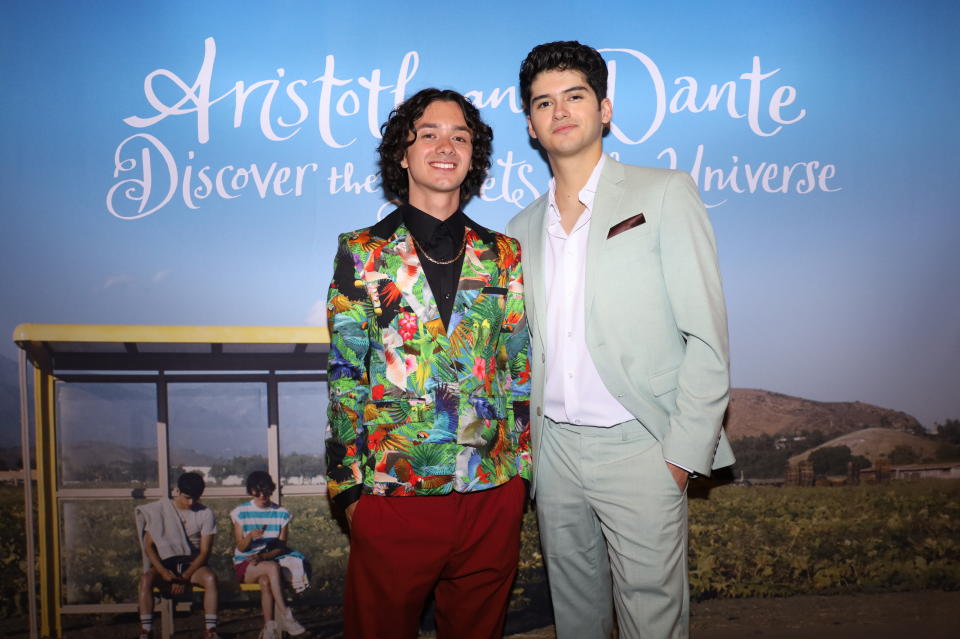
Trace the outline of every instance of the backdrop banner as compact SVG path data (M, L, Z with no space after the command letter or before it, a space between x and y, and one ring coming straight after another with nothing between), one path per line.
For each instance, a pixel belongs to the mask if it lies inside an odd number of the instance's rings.
M604 148L623 162L688 170L699 186L716 230L730 318L734 385L829 401L859 400L911 413L927 426L960 415L960 257L959 184L951 167L960 136L956 121L959 5L951 0L775 3L750 1L663 3L630 2L529 4L492 0L467 11L444 2L166 2L7 2L0 30L0 62L5 86L0 101L5 120L0 147L0 328L8 337L20 322L281 325L322 324L337 233L371 224L393 208L382 195L374 161L380 126L394 106L423 87L454 88L469 96L495 131L493 166L480 196L469 203L467 214L496 230L548 188L549 166L527 133L517 85L519 63L534 44L574 38L599 49L609 64L614 116ZM4 424L4 442L16 441L15 424ZM0 354L12 359L16 348L8 339Z

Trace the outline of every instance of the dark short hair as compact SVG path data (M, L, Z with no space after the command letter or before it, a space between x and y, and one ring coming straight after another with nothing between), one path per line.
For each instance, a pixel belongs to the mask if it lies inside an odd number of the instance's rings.
M472 149L471 166L460 188L460 202L464 202L479 191L489 170L493 135L492 129L481 119L478 109L462 95L456 91L427 88L416 93L394 109L381 127L382 140L378 148L380 173L383 187L388 196L394 196L406 202L409 188L407 171L400 166L406 149L416 140L415 122L422 117L427 107L435 101L445 101L457 103L462 110L467 126L471 132Z
M194 499L199 499L202 495L205 489L205 482L201 474L194 472L185 472L179 476L177 483L177 487L180 492Z
M263 492L267 490L271 492L275 491L276 485L268 472L260 470L251 472L246 481L246 490L248 494L252 496L257 492Z
M596 95L598 102L606 98L608 73L606 63L596 49L575 41L559 41L539 45L533 48L522 62L519 75L519 81L524 112L529 115L532 83L538 74L548 71L574 70L583 73L589 85Z

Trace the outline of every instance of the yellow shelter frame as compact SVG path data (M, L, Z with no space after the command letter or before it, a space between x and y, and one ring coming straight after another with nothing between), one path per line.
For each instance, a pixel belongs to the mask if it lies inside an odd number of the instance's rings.
M59 484L60 452L57 442L56 381L135 380L157 383L158 488L144 490L138 497L169 497L166 383L177 379L177 374L188 374L191 381L261 380L268 385L268 470L279 486L277 381L325 381L326 355L329 348L329 333L325 327L266 327L20 324L14 331L13 340L20 348L19 355L22 453L24 469L28 589L31 637L63 637L61 615L75 613L112 613L136 610L136 603L65 605L62 600L60 503L63 499L130 498L130 491L122 488L64 488ZM29 385L27 381L30 366L33 374L33 404L36 462L36 524L33 518L33 485L30 479L29 410ZM239 488L216 487L206 493L221 496L244 495ZM323 487L292 486L286 492L304 494L323 492Z

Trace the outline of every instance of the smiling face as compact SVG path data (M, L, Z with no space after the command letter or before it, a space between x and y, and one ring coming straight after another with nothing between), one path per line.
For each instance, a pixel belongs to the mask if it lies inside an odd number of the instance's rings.
M608 97L599 102L582 72L573 70L552 70L540 73L532 80L530 108L527 120L529 134L538 141L552 160L583 155L596 162L602 150L602 136L604 128L610 122L612 115L612 106Z
M414 123L415 139L405 152L400 165L407 170L409 191L408 200L410 204L431 214L431 204L439 198L456 198L454 211L459 204L460 187L470 168L472 153L472 137L460 106L454 102L437 100L428 105L419 119Z

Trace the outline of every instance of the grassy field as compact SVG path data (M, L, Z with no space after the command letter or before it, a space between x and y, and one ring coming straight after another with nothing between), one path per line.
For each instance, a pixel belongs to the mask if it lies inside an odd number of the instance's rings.
M930 589L960 590L960 481L932 481L882 486L790 488L720 486L711 490L693 490L690 502L690 552L691 594L695 599L816 594L842 594ZM67 603L134 601L140 562L131 501L103 502L75 502L64 507L64 593ZM325 498L292 496L284 501L295 517L291 525L291 545L311 558L315 581L309 597L328 602L338 600L350 547L338 522L331 517ZM0 491L0 618L24 615L26 607L22 489L2 487ZM526 513L520 571L511 608L533 605L543 597L544 572L534 511ZM228 512L240 500L209 499L205 502L217 512L219 533L212 565L224 581L231 581L230 554L232 543Z
M960 590L960 481L932 480L921 482L900 482L882 486L792 488L724 486L711 492L709 498L690 500L690 550L691 592L695 598L778 596L801 594L839 594L930 589Z

